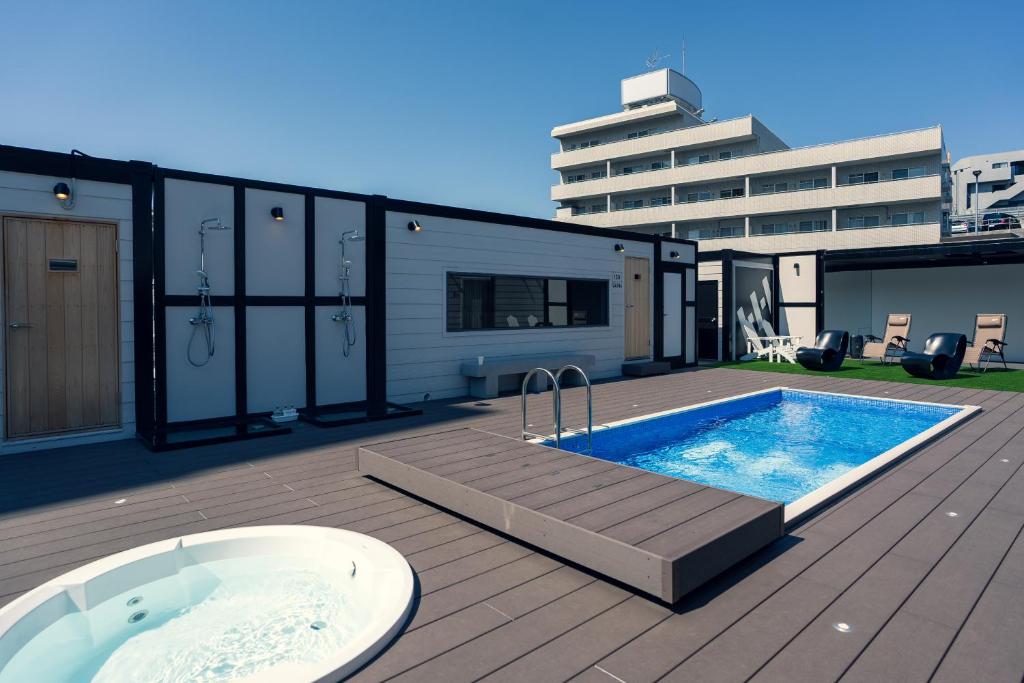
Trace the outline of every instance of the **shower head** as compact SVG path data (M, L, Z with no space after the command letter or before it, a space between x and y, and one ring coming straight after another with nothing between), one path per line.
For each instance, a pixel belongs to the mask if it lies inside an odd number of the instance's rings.
M200 233L202 234L211 230L231 230L230 226L225 225L219 217L215 218L210 218L202 220L200 224Z
M352 230L343 232L341 238L341 242L348 241L364 241L364 237L360 235L358 230Z

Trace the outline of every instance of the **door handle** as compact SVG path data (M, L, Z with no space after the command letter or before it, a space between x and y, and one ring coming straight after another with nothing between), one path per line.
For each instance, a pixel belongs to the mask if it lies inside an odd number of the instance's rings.
M18 328L30 328L33 326L29 323L21 322L9 322L9 327L17 329Z

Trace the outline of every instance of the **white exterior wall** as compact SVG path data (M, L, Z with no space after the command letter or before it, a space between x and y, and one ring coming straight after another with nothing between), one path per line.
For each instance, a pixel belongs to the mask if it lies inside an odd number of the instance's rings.
M597 356L592 378L618 376L624 359L624 289L615 287L614 277L622 278L625 255L651 259L651 301L653 306L653 245L648 243L470 221L388 212L387 217L387 399L399 403L420 401L427 392L434 398L462 396L468 394L468 379L460 374L460 363L482 357L497 357L566 352L587 353ZM529 328L464 332L446 332L446 272L601 278L612 280L609 290L609 327ZM406 226L414 218L424 226L421 232L410 232ZM625 244L625 253L614 252L615 243ZM648 334L653 342L653 328Z
M121 427L115 429L16 440L11 442L0 441L0 452L16 452L133 437L135 433L134 385L134 347L132 198L130 185L76 180L76 200L74 209L65 210L59 206L53 195L53 186L58 182L67 182L66 178L7 172L0 172L0 216L24 215L39 218L70 219L84 221L113 222L118 225L119 313L120 344L119 353ZM3 413L5 382L0 381L0 439L5 425ZM0 335L0 380L4 380L3 376L5 353L3 346L4 335ZM0 310L3 306L3 259L0 257ZM3 326L7 323L4 315Z
M975 315L979 313L1004 313L1008 315L1007 338L1007 359L1014 362L1024 362L1024 301L1014 283L1024 282L1024 264L937 267L827 273L825 280L825 311L826 329L846 329L852 334L883 334L886 315L890 313L912 313L910 350L919 351L930 334L938 332L963 332L970 340L974 330Z
M816 327L816 307L803 305L798 306L786 304L806 304L816 302L817 295L816 270L816 257L813 253L791 256L781 256L778 263L779 301L778 321L780 334L799 336L803 345L811 345L818 331Z

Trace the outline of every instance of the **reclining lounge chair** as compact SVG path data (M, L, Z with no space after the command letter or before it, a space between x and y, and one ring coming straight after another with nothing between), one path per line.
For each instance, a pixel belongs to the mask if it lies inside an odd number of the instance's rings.
M849 345L849 333L841 330L825 330L818 333L813 347L802 347L796 350L796 360L804 367L810 370L825 371L833 371L838 369L842 364L846 356Z
M911 314L888 314L884 336L880 338L873 335L866 335L862 358L877 358L884 364L889 360L897 358L907 351L911 321Z
M922 378L940 380L950 379L956 375L959 370L964 359L967 346L966 336L959 333L935 333L926 339L922 353L905 352L900 359L903 368L911 375Z
M1003 362L1004 369L1008 369L1004 354L1007 317L1005 314L978 314L976 318L976 323L973 341L967 348L964 361L982 372L986 371L992 357L997 357Z

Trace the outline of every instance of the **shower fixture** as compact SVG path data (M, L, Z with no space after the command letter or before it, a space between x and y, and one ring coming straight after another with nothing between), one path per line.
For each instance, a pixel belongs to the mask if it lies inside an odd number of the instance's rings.
M200 268L197 272L199 283L197 290L199 301L197 314L188 320L192 328L186 352L188 362L195 367L205 366L212 358L215 352L215 331L209 279L205 263L205 240L207 231L217 231L230 230L229 226L224 225L220 218L209 218L201 221L198 233L200 237ZM201 327L206 349L205 359L197 360L193 354L193 344Z
M339 291L341 310L337 313L331 316L331 320L344 324L344 334L342 350L345 357L349 357L352 347L356 345L357 333L352 308L351 283L351 276L352 262L348 258L346 252L346 242L363 241L364 237L360 236L358 230L350 230L342 233L339 243L341 247L341 259L339 275Z

